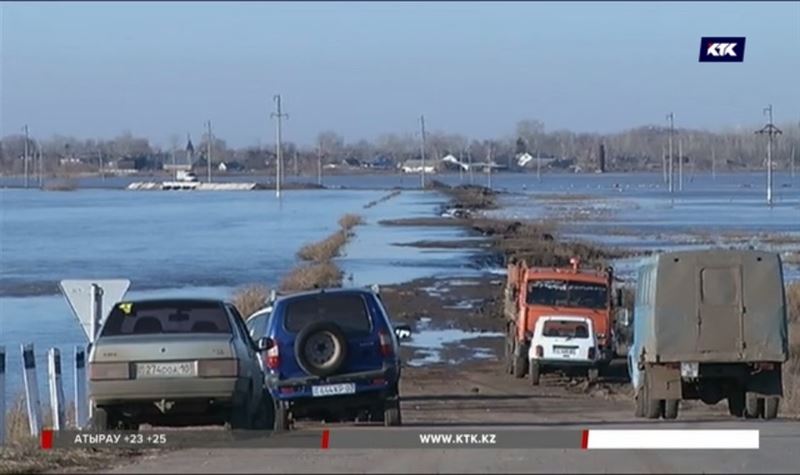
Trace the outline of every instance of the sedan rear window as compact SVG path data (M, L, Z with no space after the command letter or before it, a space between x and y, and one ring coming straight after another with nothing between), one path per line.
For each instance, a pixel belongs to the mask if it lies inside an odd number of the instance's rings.
M232 333L227 313L222 305L214 302L143 302L141 303L121 303L116 305L111 312L103 328L101 336L156 334L217 333Z
M586 324L581 322L570 321L551 320L544 323L543 336L548 337L557 337L578 338L582 339L589 338L589 332Z
M360 295L353 294L349 295L345 294L320 294L292 299L287 303L284 326L289 332L298 332L308 324L319 321L332 321L341 327L343 331L359 332L370 331L371 325L364 300Z

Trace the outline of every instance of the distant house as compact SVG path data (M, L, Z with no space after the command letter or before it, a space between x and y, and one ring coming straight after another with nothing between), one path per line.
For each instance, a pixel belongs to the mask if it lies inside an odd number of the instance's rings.
M404 173L422 173L423 171L426 173L435 173L435 165L430 162L432 161L426 161L423 166L422 160L407 160L402 164L401 169Z
M350 157L352 158L347 158L343 160L343 164L350 167L359 168L361 167L361 162L357 159Z
M366 168L375 169L385 170L393 168L393 162L385 157L377 157L370 160L366 161L362 163L362 167Z
M225 162L221 162L218 166L218 170L224 172L228 170L228 168Z

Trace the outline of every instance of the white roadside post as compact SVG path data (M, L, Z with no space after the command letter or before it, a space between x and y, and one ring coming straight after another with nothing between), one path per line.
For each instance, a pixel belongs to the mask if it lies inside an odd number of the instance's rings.
M104 320L116 303L123 299L130 285L130 281L126 279L105 279L91 280L84 279L80 280L61 280L60 288L75 316L79 321L89 342L89 347L81 361L83 367L79 367L78 351L76 354L75 367L76 421L80 427L85 426L86 420L81 421L80 415L84 412L78 409L78 405L88 405L88 417L91 418L93 413L91 394L87 399L85 390L86 380L86 366L90 357L92 348Z
M85 368L86 360L86 348L81 346L75 346L74 396L75 422L77 428L81 429L86 427L88 419L88 409L86 393L86 372Z
M60 430L65 426L64 405L64 397L62 379L61 357L59 349L55 348L51 348L48 352L48 369L50 396L50 405L52 417L53 430Z
M5 400L6 396L5 383L5 365L6 361L5 346L0 346L0 446L4 445L5 441Z
M23 359L23 371L29 427L31 435L35 437L39 435L41 427L42 420L40 398L36 370L36 365L33 344L23 344L21 347Z

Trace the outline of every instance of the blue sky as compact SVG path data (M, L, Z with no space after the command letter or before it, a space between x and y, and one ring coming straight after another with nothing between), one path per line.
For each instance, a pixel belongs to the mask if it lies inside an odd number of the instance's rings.
M110 137L127 130L165 146L171 134L200 134L205 120L212 119L216 135L237 146L272 142L274 126L269 117L273 94L280 93L290 118L285 126L285 139L307 144L322 130L333 129L350 141L374 138L385 132L414 132L422 112L429 128L483 138L513 133L516 121L532 117L543 121L548 129L608 132L649 123L662 123L667 112L675 111L678 126L713 128L762 123L761 108L773 102L777 121L800 121L800 2L769 3L633 3L533 3L255 3L158 3L4 3L0 5L2 20L0 88L0 135L17 133L26 122L37 138L60 134L82 137ZM744 64L698 64L700 36L747 36Z

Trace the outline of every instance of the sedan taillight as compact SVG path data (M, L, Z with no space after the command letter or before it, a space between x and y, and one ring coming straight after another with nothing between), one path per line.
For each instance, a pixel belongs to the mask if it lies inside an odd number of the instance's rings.
M126 362L124 363L90 363L89 368L89 374L90 380L122 380L130 378L130 364Z
M234 359L212 359L208 360L198 360L198 376L203 377L233 377L238 376L238 371L239 367L238 360Z
M541 358L542 356L543 358L543 348L541 345L537 345L535 348L536 356Z

